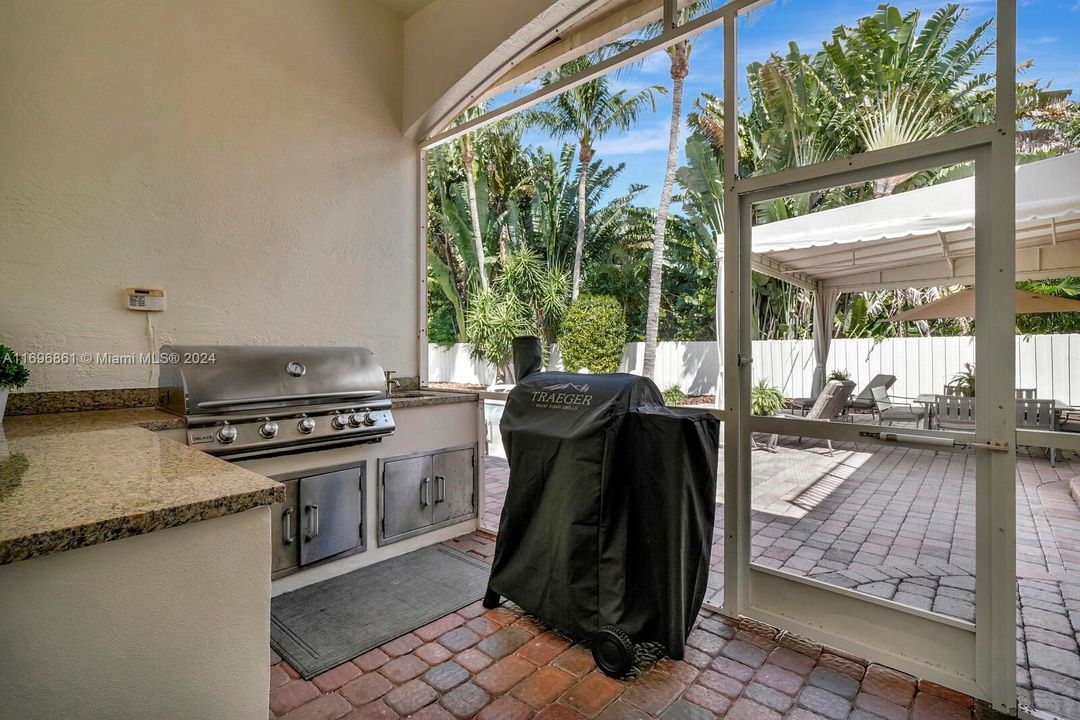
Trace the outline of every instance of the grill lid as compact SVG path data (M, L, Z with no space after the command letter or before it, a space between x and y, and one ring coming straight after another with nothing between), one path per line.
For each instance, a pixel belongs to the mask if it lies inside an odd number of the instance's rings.
M383 372L370 351L361 347L237 346L217 345L164 345L161 350L163 361L159 376L159 406L187 416L335 403L351 403L385 398L385 384Z

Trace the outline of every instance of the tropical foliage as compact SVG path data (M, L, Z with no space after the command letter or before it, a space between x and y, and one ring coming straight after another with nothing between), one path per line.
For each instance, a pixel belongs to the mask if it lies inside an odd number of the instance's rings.
M618 90L610 75L578 84L541 105L428 152L429 337L435 342L471 342L477 355L504 367L514 334L538 334L548 348L563 336L573 299L605 295L604 308L617 311L627 340L690 340L714 339L717 269L722 261L717 239L723 236L723 105L719 97L705 92L688 102L688 135L679 149L681 123L672 122L667 165L655 181L662 191L658 208L642 206L640 186L622 182L623 166L605 163L596 150L600 138L632 127L667 89L656 85L635 91ZM950 3L927 15L885 4L850 27L840 26L811 53L794 44L744 68L748 97L740 114L737 163L740 175L762 174L907 143L992 122L995 92L988 68L994 45L990 23L967 24L965 8ZM835 320L836 336L881 338L898 335L971 333L971 322L965 318L902 324L887 322L889 316L939 298L957 288L912 288L842 295ZM1080 113L1065 91L1048 91L1025 61L1018 70L1019 151L1024 159L1080 150ZM754 207L754 224L762 224L902 192L971 173L967 166L901 175L762 203ZM812 299L808 293L780 279L754 273L752 302L756 338L803 339L812 334ZM678 118L693 45L681 43L669 49L673 118ZM1080 320L1055 315L1018 317L1018 332L1080 331ZM564 65L541 78L543 86L558 82L622 48L614 45ZM1039 292L1080 297L1080 278L1025 284ZM568 143L552 152L523 142L526 128L538 128ZM481 106L462 119L484 113Z

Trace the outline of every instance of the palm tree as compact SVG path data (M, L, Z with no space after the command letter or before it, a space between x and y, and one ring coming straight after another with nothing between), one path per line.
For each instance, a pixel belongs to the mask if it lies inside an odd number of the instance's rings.
M473 239L478 265L477 271L482 286L485 290L489 288L486 255L481 230L476 188L475 171L474 167L475 157L472 134L466 133L460 138L461 161L464 171L466 192ZM480 116L484 111L483 106L476 106L468 109L459 116L458 124L466 122Z
M586 233L587 213L586 182L596 142L612 130L628 130L646 107L655 108L655 94L667 92L660 85L645 88L631 95L623 91L614 91L609 76L602 76L578 85L561 93L530 113L530 122L547 130L557 137L573 137L578 143L578 211L577 235L572 276L572 299L576 299L580 291L582 258ZM596 62L596 56L587 55L566 63L542 78L542 86L550 85L562 79L586 70Z
M687 38L666 48L670 63L671 91L672 101L667 159L653 236L643 361L643 376L652 377L654 368L658 334L666 233L675 175L678 164L684 83L689 71L689 64L694 38ZM697 2L678 12L677 24L681 25L707 9L710 2Z

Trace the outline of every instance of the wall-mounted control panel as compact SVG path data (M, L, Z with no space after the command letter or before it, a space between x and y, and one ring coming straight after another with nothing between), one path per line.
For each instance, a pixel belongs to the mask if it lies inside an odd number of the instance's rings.
M165 311L165 295L164 290L160 289L136 288L126 288L125 293L126 309L137 311L156 312Z

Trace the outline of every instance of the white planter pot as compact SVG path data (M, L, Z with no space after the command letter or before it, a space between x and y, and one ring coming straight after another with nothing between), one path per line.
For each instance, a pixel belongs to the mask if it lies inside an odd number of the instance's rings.
M4 415L8 397L10 390L5 388L6 389L0 389L0 423L4 422L3 421Z

